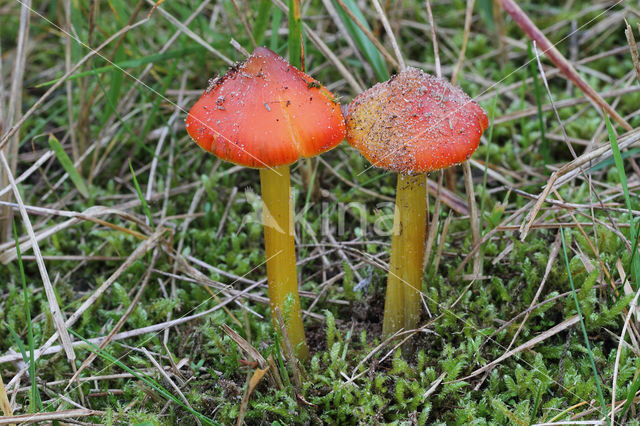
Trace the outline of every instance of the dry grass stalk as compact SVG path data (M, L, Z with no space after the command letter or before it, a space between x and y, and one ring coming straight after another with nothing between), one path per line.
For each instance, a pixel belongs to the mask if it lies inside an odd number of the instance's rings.
M232 274L222 271L221 275L226 276L235 280L231 285L226 285L212 280L187 263L187 259L195 264L214 271L221 271L221 270L190 256L184 258L172 253L180 269L192 278L192 282L209 286L218 290L225 294L232 296L230 300L237 304L241 309L249 311L258 318L263 319L264 317L238 301L237 299L242 297L263 304L269 304L268 298L249 292L259 287L266 288L266 278L259 281L254 281ZM324 316L308 310L303 310L303 314L317 320L324 320ZM250 286L241 291L236 290L231 286L236 282L240 282L248 284ZM316 257L301 260L297 262L297 266L307 263ZM301 292L300 297L313 297L314 295L307 292ZM264 262L251 269L246 275L263 266ZM175 276L183 280L190 281L188 278ZM167 274L157 270L156 272L167 275Z
M234 185L228 199L217 229L214 238L216 240L220 238L224 230L224 226L230 210L232 206L236 196L238 192L238 187Z
M552 189L555 189L573 179L580 171L582 166L587 163L592 167L609 158L612 156L611 146L607 143L594 150L587 152L570 162L565 164L550 176L544 189L538 197L536 202L532 209L528 212L520 228L520 240L525 239L537 215ZM640 130L636 130L621 136L618 142L621 151L626 148L640 141Z
M573 295L573 291L568 291L551 297L530 307L516 315L512 318L504 323L488 336L479 347L478 351L489 342L494 340L493 338L504 330L510 327L516 321L528 314L539 308L551 303L555 302L560 299ZM600 284L593 287L598 290L607 286L607 284ZM576 293L580 293L580 289L576 289Z
M165 370L156 360L149 352L146 348L142 347L141 349L145 355L164 379L170 386L180 397L187 406L193 410L190 403L181 390L170 377ZM199 426L202 424L197 416L194 415L194 419Z
M492 238L495 233L498 232L498 227L496 227L488 231L477 244L475 244L471 251L467 255L456 269L454 273L456 276L461 272L464 267L472 257L480 248L485 242ZM530 202L516 210L509 216L502 221L499 226L505 226L521 216L525 211L529 211L531 207L532 202Z
M149 174L148 183L145 198L148 201L152 196L155 179L158 162L163 148L165 139L169 134L169 130L174 122L176 122L179 116L183 114L180 99L175 106L175 111L169 119L167 126L163 128L163 130L159 137L151 164L151 168ZM188 75L185 73L183 77L183 83L186 83L185 78ZM180 87L184 88L184 84Z
M287 360L291 367L293 375L293 380L297 394L302 390L302 382L296 356L287 331L286 325L279 307L274 307L277 317L282 339L285 359Z
M9 425L14 423L23 424L28 424L53 421L58 421L71 420L79 417L98 416L102 416L106 415L106 412L88 409L73 409L68 410L30 414L26 414L8 417L0 417L0 425Z
M159 251L155 250L151 262L143 278L139 289L124 313L105 338L99 345L98 350L103 350L111 341L114 335L118 333L129 317L133 312L137 306L145 290L158 257ZM68 389L71 383L78 380L78 378L82 371L89 367L93 361L97 358L99 352L92 352L82 363L69 381Z
M318 157L321 164L331 173L341 181L351 187L356 189L361 192L375 199L379 199L384 201L395 202L394 198L381 194L380 193L363 187L358 184L351 181L342 176L333 166L326 162L322 157ZM324 190L323 196L329 196L332 194L328 191Z
M252 375L249 371L247 374L247 379L245 389L242 400L240 405L238 417L236 423L237 426L240 426L244 424L244 417L245 417L251 395L262 379L269 370L269 367L263 369L261 368L256 368Z
M425 400L436 390L446 376L447 372L443 372L433 383L429 389L424 393L423 398Z
M432 42L434 53L434 60L435 64L436 76L440 78L442 77L442 73L439 52L439 47L437 39L436 30L432 12L430 0L425 0L425 3L427 11L430 30Z
M2 43L0 43L0 137L2 136L3 130L6 126L6 119L7 121L6 112L6 107L5 103L6 93L5 85L4 81L2 53Z
M603 109L619 124L628 131L632 129L629 123L616 112L578 73L575 69L539 29L513 0L500 0L503 8L532 40L536 41L545 54L562 72L567 77L595 103Z
M531 107L505 114L495 118L494 124L501 124L523 118L536 116L538 112L537 106ZM604 98L617 97L638 92L640 90L640 86L632 86L628 87L603 91L600 95ZM555 107L558 109L566 108L589 103L591 101L586 97L576 97L576 98L560 100L555 102ZM549 104L542 105L542 111L546 112L550 111L554 108ZM550 76L551 72L546 74Z
M351 10L344 2L343 0L336 0L342 9L358 27L367 38L371 41L390 64L397 68L400 67L399 63L388 51L382 44L376 36L367 28L364 25L355 15ZM327 4L331 4L331 1L324 1L323 3Z
M125 220L129 221L144 228L145 224L136 217L121 210L100 206L95 206L88 209L81 213L69 211L64 211L53 209L42 208L31 206L23 206L28 213L36 214L55 215L63 217L69 217L69 220L42 230L35 234L35 242L39 242L63 230L83 221L89 221L133 236L141 240L147 239L147 236L119 225L112 224L97 217L103 215L114 214ZM17 253L14 242L8 242L0 246L0 263L6 264L16 259ZM34 240L28 238L20 241L20 248L23 253L33 246ZM11 207L18 208L18 205L11 203Z
M395 53L400 71L404 70L406 66L402 53L400 49L394 33L384 11L381 6L378 0L371 0L376 11L383 25L392 45L394 52Z
M17 178L15 180L15 184L20 184L30 176L37 170L47 161L55 155L53 151L49 150L42 155L26 170ZM0 197L12 191L11 185L8 185L1 189L0 190Z
M434 212L431 220L428 224L428 232L425 250L424 259L424 267L428 266L429 259L431 258L431 254L434 242L437 235L438 227L439 223L439 219L441 200L440 193L443 188L442 186L444 174L441 170L439 174L437 192L435 198ZM437 274L437 267L436 272ZM427 206L428 209L428 203Z
M236 12L238 17L239 17L247 35L248 35L251 42L253 48L255 49L257 46L255 39L253 35L253 32L247 20L245 15L237 4L237 0L230 0Z
M248 357L256 362L260 368L268 368L268 364L266 359L245 339L224 323L221 327L223 332L229 336L248 356Z
M578 157L577 156L572 146L569 142L565 127L554 102L552 94L537 50L534 42L534 49L538 68L544 84L546 91L560 128L565 142L574 159ZM593 245L580 224L575 218L573 213L569 212L574 221L590 245L596 258L599 260L604 272L610 280L613 288L617 292L609 273L594 245ZM598 200L600 205L603 206L603 204L598 193L593 186L591 180L586 174L582 167L579 167L578 171L582 174L585 180L589 184L590 193L594 195ZM591 219L595 222L594 209L594 205L593 203L589 206L591 211ZM613 220L607 213L611 222L613 227L617 228L617 224ZM562 200L558 193L554 190L558 199Z
M404 332L400 330L386 339L382 341L379 345L374 348L353 368L352 373L351 379L344 384L355 381L359 377L366 373L366 370L356 374L362 365L364 365L368 360L374 358L375 354L379 352Z
M303 22L304 32L316 46L336 68L345 79L358 94L364 90L349 70L323 41L321 36L311 29L307 24ZM279 8L289 11L280 0L273 0L275 4L279 4L283 6Z
M633 36L633 31L629 23L625 21L626 25L625 34L629 45L629 49L632 59L638 82L640 82L640 62L638 56L638 51L634 35Z
M499 0L492 0L492 7L497 39L498 43L498 57L502 66L503 66L507 63L509 59L505 41L506 37L506 30L505 26L503 12Z
M134 78L134 82L126 94L121 98L116 109L120 113L127 111L134 107L140 92L136 87L140 84L144 85L143 81L152 69L154 64L150 63L144 69L141 74ZM176 31L168 40L159 51L160 54L166 53L182 33L182 28L186 28L204 9L209 4L211 0L203 0L184 22L182 27L178 28ZM88 147L81 157L79 161L81 161L88 156L89 151L98 151L103 140L107 141L112 138L99 136L96 139L101 143L95 143ZM93 155L91 168L88 178L88 184L91 184L94 176L101 168L101 164L95 165L95 160L98 154ZM119 127L119 123L113 124L116 119L115 113L105 128L112 128L115 132ZM196 92L198 96L202 93L200 90ZM93 19L93 13L89 17ZM94 28L90 25L90 31ZM73 164L77 168L79 164ZM88 39L91 40L91 34ZM57 185L61 184L58 181Z
M582 225L576 218L572 211L568 211L569 214L580 232L589 246L595 258L598 262L601 269L609 283L616 297L620 297L620 293L617 288L612 275L602 259L593 243L584 230ZM631 329L630 336L636 351L640 351L639 343L640 337L640 333L637 328L636 324L632 322L630 325ZM621 315L623 321L628 311L624 308ZM563 201L558 191L554 190L554 193L559 200ZM627 245L627 249L631 250L631 244L624 239Z
M490 91L479 95L476 99L479 102L483 102L487 100L493 99L496 93L499 95L511 96L514 101L516 100L514 93L517 93L523 85L527 86L531 85L533 81L533 77L526 77L520 81L496 87L496 91ZM613 48L605 52L601 52L575 61L575 66L582 66L601 59L626 53L628 51L628 47L622 45L621 47ZM562 74L561 70L557 68L554 68L547 71L547 76L550 78ZM526 49L526 45L522 44L516 45L521 49ZM495 0L499 2L501 0Z
M568 140L568 136L566 132L565 127L557 109L554 101L553 96L549 87L548 81L541 63L539 53L536 46L536 42L534 39L533 47L539 72L543 82L550 102L555 115L563 136L565 142L574 159L578 157L577 156L573 147Z
M78 146L78 142L73 110L73 87L71 81L67 80L65 84L67 99L68 131L70 135L72 153L72 157L75 163L79 158L84 149ZM71 42L72 42L71 29L71 0L63 0L64 20L64 30L66 34L65 43L65 72L69 72L72 67Z
M473 186L472 175L470 165L468 161L466 161L462 164L465 188L467 194L469 210L469 220L471 231L473 246L479 244L481 236L480 235L479 222L480 218L478 216L477 206L475 198L475 192ZM482 253L479 249L474 255L473 268L472 274L474 278L472 279L478 279L482 274L483 259L482 258Z
M212 47L210 43L208 43L172 15L166 11L161 6L157 6L155 10L159 11L161 15L182 32L198 44L203 47L215 56L231 67L235 62L216 49ZM156 3L151 0L147 0L147 3L155 6Z
M356 43L338 14L336 7L334 7L333 0L322 0L324 6L327 12L336 26L339 33L343 36L353 55L362 63L367 79L371 80L374 79L374 72L371 66L365 58L358 48ZM341 84L341 82L329 83L326 86L329 91L334 91L336 86ZM365 86L361 78L357 74L353 76L361 86ZM308 74L313 75L315 70L310 70ZM325 64L320 66L326 66Z
M507 352L495 360L476 370L467 376L452 382L466 381L490 369L499 364L503 361L518 353L531 348L540 343L548 338L577 324L580 320L579 316L576 315L540 334L514 349Z
M11 406L5 389L3 380L1 374L0 375L0 408L5 416L12 416L13 414Z
M169 321L164 322L141 328L115 334L112 338L112 341L128 339L146 334L158 333L168 328L174 327L206 316L222 308L219 305L199 313L182 317ZM34 351L36 359L39 359L41 356L55 354L60 352L64 349L58 345L54 346L46 344ZM11 353L0 356L0 364L22 360L22 355L17 353ZM88 342L95 345L99 345L105 340L106 336L88 339ZM81 347L86 346L85 342L81 341L72 342L74 347ZM86 378L79 377L78 381L82 382L86 381ZM26 370L21 370L17 373L22 376ZM14 386L13 379L7 386ZM230 299L226 299L223 303L229 303ZM57 383L67 383L67 379L62 382Z
M436 251L436 255L434 261L434 271L437 273L444 248L449 229L452 221L452 217L451 212L444 221L442 229L440 238L440 242Z
M632 313L636 311L637 302L640 295L640 288L636 293L632 301L631 301L629 310L624 321L624 323L616 353L616 359L615 359L613 375L611 407L615 407L616 403L616 387L617 382L620 359L622 352L622 346L624 342L627 328L630 323ZM615 424L615 410L611 410L611 424Z
M469 214L468 207L468 203L454 192L444 187L439 183L437 183L430 179L427 179L427 185L429 194L438 198L453 211L462 216L465 216Z
M135 249L133 253L120 266L101 286L97 288L67 320L64 324L64 332L78 320L86 310L90 308L98 299L131 265L149 251L157 245L166 230L161 227L152 235ZM57 330L39 350L34 353L34 361L36 361L44 351L50 347L60 337ZM11 381L7 387L15 386L19 380L27 370L28 366L27 364ZM70 351L65 346L65 352ZM2 159L3 155L0 155L0 159ZM72 347L70 352L73 353Z
M470 31L471 24L474 4L476 0L467 0L465 15L465 22L464 27L463 40L458 59L457 63L452 75L451 80L452 85L456 84L458 76L462 68L466 53L466 48Z
M29 117L35 113L43 104L62 84L91 58L95 55L99 55L100 51L121 35L147 22L146 18L132 25L128 25L120 29L101 44L98 48L93 49L59 79L49 87L49 88L29 109L19 120L10 127L0 140L0 149L4 149L7 145L11 137L13 137Z
M253 375L249 370L247 373L247 378L236 424L242 426L250 398L252 393L265 375L270 372L269 378L272 385L277 386L278 390L283 388L279 374L271 356L267 360L253 347L249 341L243 338L237 333L225 324L222 327L223 332L229 336L246 354L248 359L245 363L255 369ZM245 310L245 330L247 330L247 338L251 340L250 327Z
M26 0L21 2L20 17L20 23L12 72L11 86L8 103L7 118L7 127L20 120L22 113L22 100L24 76L26 61L31 13L31 0ZM17 158L19 142L19 135L15 134L11 139L10 143L6 146L0 148L8 161L10 173L14 173L17 167ZM9 241L12 234L13 210L5 206L1 208L3 220L0 224L0 242ZM0 186L3 187L9 182L4 175L0 175ZM10 201L12 197L8 196L5 200Z
M238 52L244 57L246 57L250 56L250 52L245 49L238 41L232 38L229 42L230 45Z
M525 317L519 326L510 343L507 348L508 351L512 347L533 310L533 306L536 305L544 287L560 248L561 244L561 232L558 231L550 252L544 274L532 301L526 311Z
M19 208L23 222L32 243L32 248L42 280L53 321L68 360L73 364L75 360L75 353L71 344L71 340L59 307L56 295L52 285L33 230L30 220L23 203L22 198L13 178L11 170L4 153L0 151L0 161L11 186Z

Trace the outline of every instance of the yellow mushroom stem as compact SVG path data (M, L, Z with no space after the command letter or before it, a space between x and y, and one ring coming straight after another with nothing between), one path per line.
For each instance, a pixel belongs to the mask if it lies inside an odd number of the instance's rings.
M268 288L272 318L275 326L279 329L274 307L278 307L282 314L289 339L299 359L307 359L309 354L304 332L298 289L294 236L293 235L293 215L291 199L289 165L272 168L260 169L261 186L263 205L263 216Z
M421 295L426 231L427 197L426 176L422 174L414 175L403 175L399 174L397 186L392 242L391 257L387 285L383 323L383 335L388 338L400 329L411 330L417 327L421 311Z

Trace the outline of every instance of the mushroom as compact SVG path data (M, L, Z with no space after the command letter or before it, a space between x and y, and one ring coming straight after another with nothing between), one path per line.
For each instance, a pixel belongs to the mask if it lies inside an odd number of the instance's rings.
M186 128L191 137L204 149L229 162L253 168L259 168L263 203L263 219L269 299L273 321L277 324L275 307L283 312L288 338L303 360L308 354L300 310L294 241L289 166L301 157L311 157L333 148L345 138L345 125L340 106L334 96L318 82L289 64L286 60L265 47L258 47L246 61L233 67L223 76L210 80L208 88L191 109L186 120Z
M460 90L443 79L434 77L414 68L408 68L386 82L380 83L359 95L349 106L346 116L347 130L347 141L362 153L374 166L398 173L391 255L387 285L383 325L383 333L386 338L401 329L409 330L415 329L420 318L422 281L426 228L427 201L426 173L458 164L468 159L478 146L481 134L488 126L487 116L481 107Z

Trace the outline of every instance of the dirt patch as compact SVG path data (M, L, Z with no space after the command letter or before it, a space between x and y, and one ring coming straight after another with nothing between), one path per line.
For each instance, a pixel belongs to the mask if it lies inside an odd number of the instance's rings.
M381 339L382 329L382 322L384 307L384 298L381 293L377 292L372 294L366 295L364 299L352 302L350 306L342 306L336 316L336 329L344 336L352 329L352 339L354 343L359 342L359 336L362 331L366 331L367 335L367 342L372 344L375 338ZM314 322L305 328L306 338L312 353L320 352L327 350L326 323ZM350 318L350 320L342 321L338 318Z
M326 350L327 344L325 322L313 322L307 327L305 327L305 333L308 344L312 355L317 352L321 352Z

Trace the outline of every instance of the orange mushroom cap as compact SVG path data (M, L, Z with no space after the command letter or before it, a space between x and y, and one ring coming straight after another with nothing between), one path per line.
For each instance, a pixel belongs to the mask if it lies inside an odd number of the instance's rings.
M488 126L488 119L483 109L466 94L443 79L434 77L414 68L409 68L385 82L380 83L359 95L350 105L346 114L347 130L347 141L357 149L375 166L403 174L425 173L458 164L468 159L478 146L481 135Z
M311 157L333 148L344 139L346 129L340 106L333 95L318 82L289 64L286 60L265 47L258 47L246 61L231 68L224 76L213 79L204 93L191 109L186 120L186 128L191 137L204 149L227 161L249 167L262 168L290 164L301 157Z

